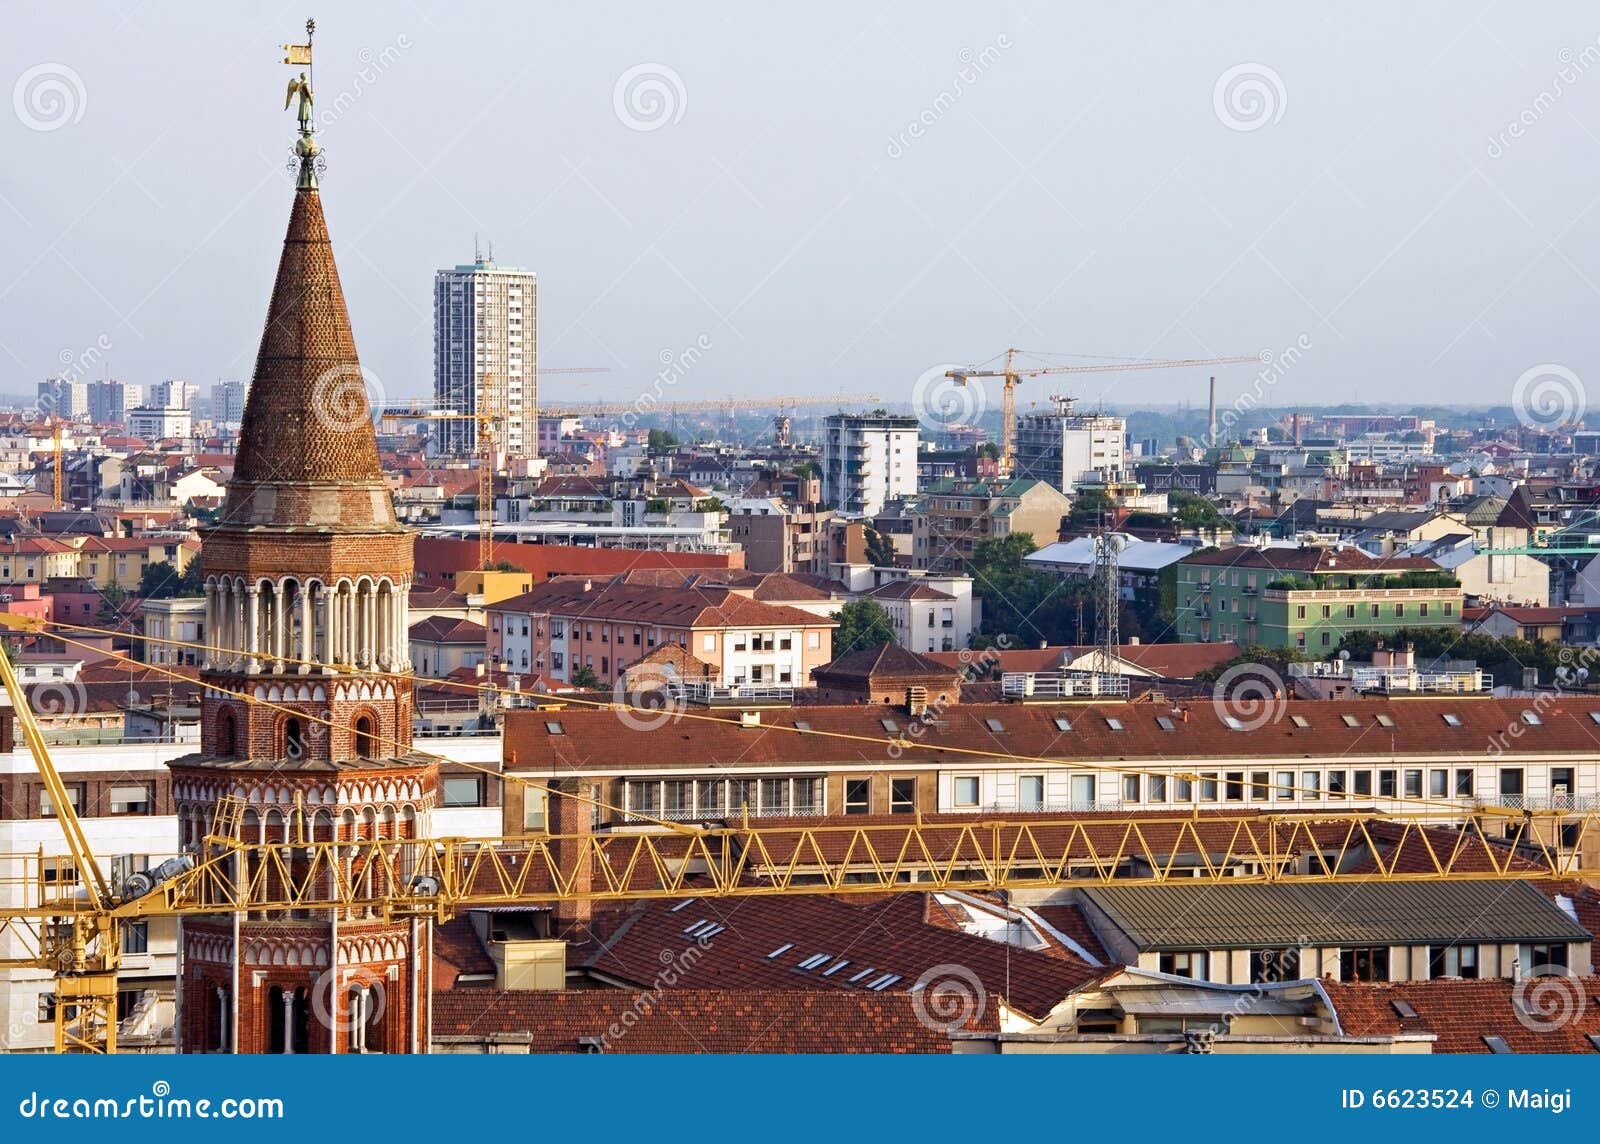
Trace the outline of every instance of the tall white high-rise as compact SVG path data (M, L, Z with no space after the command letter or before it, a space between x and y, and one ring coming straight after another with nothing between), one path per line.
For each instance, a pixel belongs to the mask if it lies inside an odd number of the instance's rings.
M1126 419L1098 413L1077 413L1072 399L1052 395L1054 409L1050 412L1024 413L1017 420L1015 477L1040 479L1070 496L1079 482L1090 478L1113 479L1126 468Z
M916 417L838 413L826 417L822 451L822 497L846 515L873 516L881 512L887 500L917 494L919 427Z
M221 380L211 386L211 418L215 424L236 427L242 423L244 407L249 387L248 382L237 380Z
M518 456L536 450L536 280L534 272L498 265L480 253L475 262L435 273L435 403L441 408L463 413L495 413L500 419L496 432L497 450ZM477 423L469 420L437 422L442 451L460 456L476 450Z

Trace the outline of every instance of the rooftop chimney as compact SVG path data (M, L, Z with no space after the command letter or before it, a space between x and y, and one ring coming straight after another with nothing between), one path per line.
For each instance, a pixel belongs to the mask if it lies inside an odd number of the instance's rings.
M1218 426L1216 392L1216 381L1213 375L1209 380L1209 417L1208 424L1209 442L1212 447L1218 446Z

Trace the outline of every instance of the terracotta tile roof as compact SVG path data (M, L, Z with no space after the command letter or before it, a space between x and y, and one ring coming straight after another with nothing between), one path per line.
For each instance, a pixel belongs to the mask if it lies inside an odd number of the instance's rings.
M725 587L694 587L671 589L616 583L597 584L590 580L573 578L551 580L520 596L490 606L492 610L516 613L539 613L602 621L658 625L683 628L768 627L833 627L835 622L792 607L762 603Z
M948 765L959 756L940 750L947 747L1073 762L1203 760L1214 766L1252 758L1328 758L1353 767L1396 756L1480 756L1494 743L1504 756L1566 754L1594 755L1600 747L1600 698L1562 697L1539 713L1539 725L1528 725L1521 716L1532 708L1528 700L1467 697L1283 701L1278 718L1247 730L1232 730L1208 696L1200 701L1038 704L961 702L924 724L908 755ZM859 705L819 704L763 711L760 727L742 727L736 714L717 720L697 720L671 736L624 727L606 710L573 710L566 713L567 735L550 737L537 713L508 712L505 730L507 750L515 751L524 768L580 765L592 771L625 771L651 767L740 765L749 768L862 761L881 768L888 744L904 737L904 710ZM816 731L863 737L864 741L795 732L797 721ZM902 733L889 733L880 722L886 716L900 721ZM1158 717L1173 723L1171 731L1159 725Z
M478 976L495 974L495 964L478 936L472 919L467 916L460 916L433 927L433 981L436 989L453 989L458 978L464 975Z
M956 599L953 595L930 587L916 580L910 579L901 579L884 584L865 593L867 597L875 599L936 601Z
M1403 556L1376 557L1354 547L1270 547L1240 546L1187 556L1180 563L1184 565L1203 565L1290 572L1323 573L1334 572L1366 573L1418 571L1439 571L1439 566L1427 558Z
M1488 1053L1484 1035L1500 1035L1513 1052L1533 1054L1597 1052L1591 1036L1600 1035L1600 978L1555 978L1519 983L1506 979L1413 981L1396 983L1358 984L1328 980L1323 983L1346 1035L1356 1036L1434 1033L1434 1053ZM1562 998L1578 1011L1570 1020L1562 1021L1544 1018L1544 1006ZM1402 1017L1394 1004L1402 1001L1417 1013L1416 1018Z
M1035 906L1032 910L1053 927L1082 946L1084 950L1103 964L1110 964L1112 960L1079 906L1071 904Z
M890 643L849 653L813 670L814 677L831 681L866 680L888 680L902 677L913 678L939 677L948 678L954 674L951 668L931 655L925 656L908 650L894 643Z
M631 912L584 965L596 975L640 987L647 986L662 972L661 951L692 948L697 952L678 983L684 988L811 990L852 994L911 991L925 974L953 964L963 967L979 979L991 1001L982 1014L974 1014L973 1027L995 1027L999 998L1030 1016L1043 1017L1069 994L1103 972L1080 959L1009 946L988 938L929 924L923 894L902 892L873 901L846 900L817 894L792 897L646 902Z
M500 993L464 989L433 994L433 1030L436 1037L485 1037L493 1034L526 1036L530 1053L595 1052L602 1037L606 1052L725 1054L756 1053L949 1053L950 1041L920 1020L914 999L903 993L868 993L695 989L655 991L642 1005L635 990L588 990Z
M410 640L433 643L447 643L466 644L478 647L485 646L487 630L483 625L467 620L434 615L410 626L408 634Z

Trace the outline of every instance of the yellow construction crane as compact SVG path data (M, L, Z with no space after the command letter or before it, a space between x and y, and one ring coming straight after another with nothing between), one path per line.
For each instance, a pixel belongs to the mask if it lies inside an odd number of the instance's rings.
M1002 403L1002 451L999 464L1001 476L1012 476L1015 462L1015 388L1020 379L1048 375L1198 367L1223 364L1261 363L1260 357L1255 355L1198 359L1137 359L1086 364L1018 368L1017 357L1026 351L1010 348L1003 352L1004 364L998 367L988 367L988 363L946 371L945 375L963 385L978 379L1003 378Z
M289 810L287 842L257 843L242 838L244 802L233 795L220 800L202 844L116 886L108 885L8 659L0 656L0 677L65 835L68 855L0 855L12 875L0 880L0 933L23 945L22 954L0 960L0 968L45 970L55 977L57 1051L114 1052L121 928L142 918L362 909L382 917L442 921L471 908L572 900L633 901L658 898L1024 889L1186 882L1332 882L1593 877L1559 841L1563 827L1600 828L1600 813L1482 807L1454 821L1433 815L1331 810L1299 814L1243 810L1179 814L986 817L947 816L890 823L750 825L748 817L711 827L665 822L623 832L459 838L313 840L302 807ZM504 773L502 780L545 787L550 797L592 802L574 779L548 784ZM31 631L40 621L0 616L4 627ZM274 704L237 691L244 701ZM1199 854L1198 867L1179 858ZM907 751L920 745L895 739Z
M58 510L63 508L64 502L63 488L64 480L63 437L64 433L61 421L58 417L53 417L51 421L53 452L53 507Z

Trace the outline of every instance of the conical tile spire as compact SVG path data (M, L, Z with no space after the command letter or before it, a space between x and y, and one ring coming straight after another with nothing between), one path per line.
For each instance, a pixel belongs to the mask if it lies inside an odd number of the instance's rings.
M397 529L390 496L380 468L367 386L358 359L318 190L304 185L297 189L242 425L240 448L221 525L337 528L358 531Z

